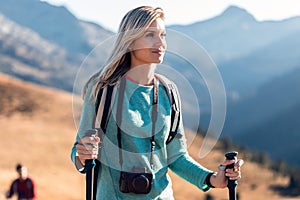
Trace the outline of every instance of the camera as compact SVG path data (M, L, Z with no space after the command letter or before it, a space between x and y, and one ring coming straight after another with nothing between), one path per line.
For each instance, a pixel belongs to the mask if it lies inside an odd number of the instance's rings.
M148 194L150 192L152 184L153 174L151 173L147 173L146 167L145 167L136 166L132 168L132 172L127 172L121 171L120 176L119 188L121 192L126 193L144 194Z

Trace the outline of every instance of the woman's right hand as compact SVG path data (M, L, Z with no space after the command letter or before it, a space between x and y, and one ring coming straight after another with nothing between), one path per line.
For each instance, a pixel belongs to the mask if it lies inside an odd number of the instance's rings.
M76 151L81 162L84 166L86 160L97 159L98 155L98 151L99 147L100 138L96 136L95 137L91 136L86 136L84 137L83 137L78 140L78 144L76 144Z

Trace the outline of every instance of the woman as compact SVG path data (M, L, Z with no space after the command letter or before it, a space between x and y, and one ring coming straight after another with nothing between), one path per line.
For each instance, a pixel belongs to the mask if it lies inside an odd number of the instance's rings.
M225 170L225 166L232 164L235 160L225 160L219 168L219 171L214 173L200 165L189 156L187 150L182 121L181 119L176 137L170 143L166 143L170 128L170 120L171 110L167 92L155 72L156 65L162 62L166 48L166 32L164 22L164 14L162 8L154 8L147 6L142 6L129 11L122 20L119 29L117 38L111 55L106 66L89 80L85 87L84 94L84 101L80 124L75 144L72 150L72 159L78 169L84 169L85 160L97 159L102 162L97 181L97 199L173 199L171 180L167 173L168 168L205 192L212 187L223 188L227 186L227 176L233 181L241 178L240 168L244 161L238 160L234 169ZM95 106L98 92L109 85L117 85L118 89L107 124L104 138L86 136L86 132L90 129L95 128L94 123L96 117ZM101 139L101 148L97 147Z

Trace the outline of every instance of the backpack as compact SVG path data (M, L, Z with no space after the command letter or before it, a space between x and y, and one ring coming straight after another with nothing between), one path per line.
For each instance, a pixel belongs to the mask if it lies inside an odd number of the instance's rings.
M101 129L105 135L108 119L112 109L112 105L114 104L115 97L117 89L118 86L107 86L107 87L100 89L97 96L95 110L96 116L95 125L94 123L95 128L101 128ZM177 88L174 83L164 76L159 74L155 75L162 84L167 92L169 99L171 107L171 126L168 137L165 144L169 144L173 139L176 135L180 120L180 110L181 112L180 104L180 100Z

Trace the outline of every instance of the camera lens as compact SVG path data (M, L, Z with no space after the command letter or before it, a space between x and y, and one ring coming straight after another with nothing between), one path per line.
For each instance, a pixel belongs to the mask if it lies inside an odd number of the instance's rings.
M133 180L132 184L134 189L137 191L143 191L149 187L149 182L148 178L143 175L138 175L140 176L136 176Z

